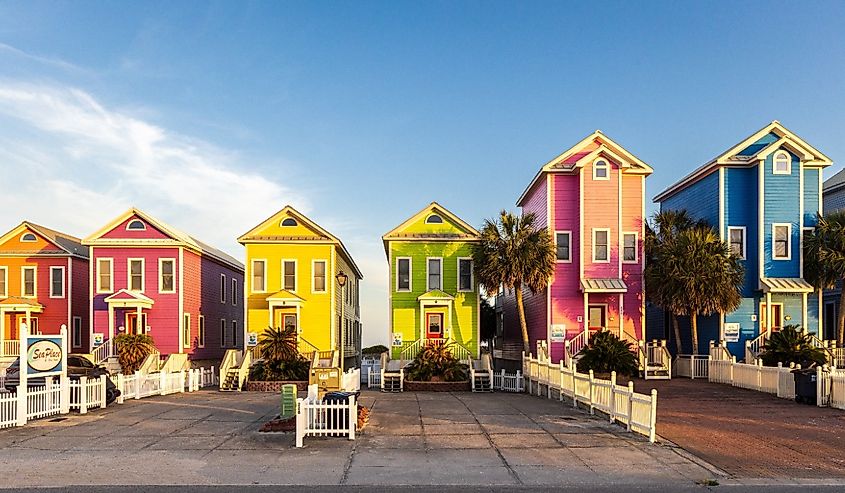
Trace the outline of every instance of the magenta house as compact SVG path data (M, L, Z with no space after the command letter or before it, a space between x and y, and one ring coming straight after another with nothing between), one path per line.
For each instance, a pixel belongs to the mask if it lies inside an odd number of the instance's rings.
M220 359L226 349L243 347L243 265L232 257L134 208L127 211L83 241L90 247L91 311L91 350L97 355L107 358L113 337L123 333L146 333L152 337L161 354L186 353L192 359ZM101 337L105 351L96 349Z
M571 356L580 351L593 331L608 330L630 340L641 340L644 328L643 241L645 233L644 211L645 178L653 172L650 167L601 132L596 131L543 166L516 202L524 214L532 212L537 216L539 225L547 228L556 246L556 270L549 287L541 293L525 292L525 310L532 349L539 344L547 349L550 357L556 362L564 358L568 348ZM514 293L502 293L497 301L503 341L522 342Z

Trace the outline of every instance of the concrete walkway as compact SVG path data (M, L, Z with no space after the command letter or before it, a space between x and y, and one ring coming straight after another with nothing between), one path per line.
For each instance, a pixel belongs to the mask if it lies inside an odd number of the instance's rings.
M654 445L605 421L559 403L525 395L503 394L363 393L362 403L373 407L370 426L355 440L306 438L306 448L294 449L292 434L259 434L256 429L277 412L279 397L271 394L204 391L129 402L83 416L72 414L62 421L39 420L24 427L0 430L1 487L35 487L81 485L371 485L574 486L612 487L616 485L693 487L696 481L712 478L714 474L677 448Z
M842 482L845 477L845 411L799 404L767 394L699 380L677 379L669 381L638 381L634 384L639 392L658 389L658 408L657 431L659 435L679 445L737 478L768 478L773 484L782 481L794 482L796 478Z

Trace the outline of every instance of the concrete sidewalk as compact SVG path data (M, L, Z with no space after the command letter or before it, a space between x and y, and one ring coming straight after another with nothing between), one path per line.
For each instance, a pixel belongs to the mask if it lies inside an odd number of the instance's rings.
M714 473L692 460L683 451L673 447L655 446L604 421L556 402L520 394L447 394L421 393L387 394L364 392L361 403L373 407L370 425L355 442L337 438L306 438L304 449L293 449L293 434L259 434L259 425L277 413L279 398L274 394L200 392L139 400L83 416L72 414L62 421L40 420L20 428L0 430L0 459L4 463L1 487L37 487L73 485L467 485L482 486L641 485L694 486L696 481L714 477Z

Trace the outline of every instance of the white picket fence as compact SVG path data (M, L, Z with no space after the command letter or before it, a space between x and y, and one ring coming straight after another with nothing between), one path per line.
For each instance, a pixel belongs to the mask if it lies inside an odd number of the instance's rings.
M347 403L335 402L331 403L317 400L317 389L315 384L309 387L309 397L297 399L296 430L296 436L295 441L296 447L303 447L304 436L329 436L333 437L346 436L350 440L355 440L358 414L355 396L350 396Z
M169 373L161 372L147 374L139 371L131 375L118 374L112 378L116 386L121 393L116 402L121 404L130 399L139 399L154 396L197 391L202 388L219 384L218 377L214 367L208 368L198 368Z
M845 371L834 369L829 372L828 379L830 380L826 386L830 396L827 397L827 404L831 407L839 409L845 409Z
M381 388L381 379L382 371L380 366L376 369L372 367L368 368L367 379L367 388Z
M62 384L48 379L44 386L33 387L29 387L25 395L26 401L26 420L31 420L50 416L60 414L62 410Z
M515 372L506 372L504 369L499 372L493 372L493 389L508 392L516 392L520 393L524 391L524 378L520 369Z
M86 377L82 377L77 381L70 381L69 385L70 397L70 409L78 410L81 414L85 414L91 409L106 407L106 376L104 375L98 378L90 379Z
M618 422L626 426L627 430L647 436L652 444L656 439L657 391L653 389L650 395L635 393L632 381L626 386L616 384L616 374L612 372L610 380L595 378L592 371L587 374L580 373L573 367L566 367L562 361L557 364L523 355L523 368L528 379L528 392L539 396L545 394L548 399L553 398L553 391L557 393L561 402L565 397L571 399L575 408L580 403L588 407L591 414L598 410L608 415L611 423Z
M675 372L675 376L693 379L704 379L708 378L709 368L708 364L710 357L709 355L678 355L673 366Z
M795 390L794 377L792 372L797 366L791 365L785 368L781 363L776 367L767 367L762 365L762 360L757 360L754 364L737 363L733 356L730 360L719 360L709 359L708 364L709 382L726 384L738 387L776 395L781 398L790 399L795 399Z

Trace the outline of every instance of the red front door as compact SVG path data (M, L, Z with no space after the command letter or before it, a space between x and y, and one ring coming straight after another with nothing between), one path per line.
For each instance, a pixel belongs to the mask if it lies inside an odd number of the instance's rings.
M428 313L426 316L426 336L430 339L435 338L435 339L443 337L443 313Z

